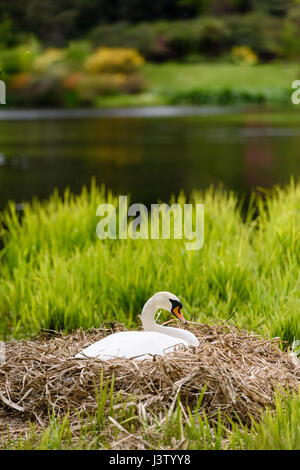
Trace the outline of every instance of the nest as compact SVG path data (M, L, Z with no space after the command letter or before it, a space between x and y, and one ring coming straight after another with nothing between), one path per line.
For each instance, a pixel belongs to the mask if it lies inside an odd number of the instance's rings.
M95 412L97 408L97 388L101 382L114 380L114 393L121 392L123 397L133 397L137 406L157 416L162 416L173 410L179 400L184 411L188 405L192 410L204 389L200 409L210 418L220 411L233 419L237 417L243 423L248 424L250 417L259 418L262 410L267 406L272 407L276 388L292 389L297 388L300 380L300 365L280 349L280 338L266 339L229 325L218 325L198 324L188 328L198 337L200 344L197 348L180 346L174 354L169 354L164 357L157 356L140 362L124 359L102 361L95 359L74 359L74 355L92 343L112 333L123 329L120 324L111 324L107 328L84 331L80 329L69 335L58 333L42 335L33 340L12 341L6 345L6 362L0 366L0 432L4 432L8 424L11 429L20 429L29 419L34 420L42 426L47 425L49 413L54 408L56 415L63 415L68 411L70 420L78 420L78 412L87 413Z

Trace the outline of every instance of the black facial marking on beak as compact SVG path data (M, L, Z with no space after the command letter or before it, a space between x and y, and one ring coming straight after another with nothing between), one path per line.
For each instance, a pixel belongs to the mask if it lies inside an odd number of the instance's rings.
M176 307L178 306L181 311L182 307L182 303L179 301L173 299L169 299L169 301L170 301L172 305L172 309L170 310L172 310Z
M182 306L181 302L177 300L169 299L172 305L171 312L172 314L184 324L186 324L186 321L183 316L181 312Z

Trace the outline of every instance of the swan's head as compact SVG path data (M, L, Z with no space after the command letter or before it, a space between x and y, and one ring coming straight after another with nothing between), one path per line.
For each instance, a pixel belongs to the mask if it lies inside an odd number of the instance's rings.
M186 324L186 321L183 316L181 311L182 309L182 304L178 298L173 294L169 292L165 291L163 292L159 292L149 299L144 308L142 314L143 315L145 307L150 304L154 305L155 309L156 310L160 308L168 311L178 319L184 324Z
M171 305L171 307L169 310L172 314L184 324L186 324L187 323L185 319L182 314L182 304L178 298L175 295L171 294L171 298L170 296L168 299Z

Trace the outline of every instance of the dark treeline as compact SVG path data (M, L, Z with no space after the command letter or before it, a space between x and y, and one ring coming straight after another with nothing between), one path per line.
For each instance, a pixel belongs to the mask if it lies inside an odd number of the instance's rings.
M0 5L0 36L5 36L8 43L14 41L20 33L32 33L44 42L59 45L70 39L75 39L83 36L98 25L124 22L129 23L149 22L163 20L189 19L204 15L211 15L218 16L230 14L242 14L257 11L278 17L285 16L291 7L295 7L299 4L298 0L149 0L27 0L23 3L18 0L1 0Z

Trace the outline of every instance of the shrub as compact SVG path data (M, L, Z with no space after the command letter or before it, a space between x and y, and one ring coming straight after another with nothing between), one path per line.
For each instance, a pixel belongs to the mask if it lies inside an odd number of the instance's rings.
M195 27L195 23L193 21L192 23L183 21L171 24L165 23L160 26L161 32L156 38L155 47L156 53L160 53L160 49L164 55L166 51L170 57L170 55L178 58L183 57L192 52L197 51L199 39L198 36L198 28Z
M282 24L282 20L261 14L253 13L242 16L232 16L227 18L227 25L230 31L230 47L247 45L256 52L260 59L265 60L273 59L280 55L280 47Z
M62 81L62 88L69 90L74 90L78 86L82 79L84 75L80 72L75 72L67 75Z
M20 43L22 38L22 34L16 31L14 27L10 18L7 18L3 19L2 17L0 24L0 42L1 48L13 47Z
M64 62L71 68L75 68L77 69L82 66L82 65L90 53L92 48L90 43L86 41L77 41L75 42L71 42L65 50Z
M11 80L11 88L14 90L19 90L26 89L31 83L33 79L33 78L32 74L23 72L25 73L20 73L14 76Z
M199 44L198 48L200 52L210 56L215 55L213 56L219 55L226 50L230 37L230 31L228 27L223 19L211 18L204 18L200 23L198 28Z
M188 104L201 105L218 105L241 104L251 103L262 104L270 102L282 105L288 104L290 99L290 92L289 88L283 89L282 88L273 90L269 93L268 90L257 90L242 88L218 87L220 88L203 88L174 91L169 92L168 99L168 103L178 105Z
M11 74L9 81L11 91L10 104L15 105L34 105L77 106L81 104L93 105L99 96L125 93L130 94L140 92L145 86L143 77L137 70L139 66L145 59L134 49L118 49L100 48L93 54L88 56L89 48L87 43L70 44L66 49L49 48L32 60L30 66L24 66L20 59L23 59L24 47L15 49L8 54L12 64L9 69L10 62L6 59L5 63ZM84 63L86 70L81 70Z
M144 23L136 25L121 23L110 25L102 25L94 29L90 34L91 41L96 45L104 45L110 47L135 47L148 59L156 61L174 59L193 54L200 54L206 56L219 56L230 51L233 46L240 46L247 45L256 52L260 59L267 60L282 56L281 47L282 33L286 21L292 21L292 17L287 19L272 16L262 13L253 12L242 15L231 15L220 17L200 17L192 20L172 21L160 21L153 23ZM295 28L295 35L299 33L299 22L294 20ZM297 38L291 37L290 41L299 49ZM293 17L297 16L297 10L293 9Z
M10 103L13 105L37 106L62 105L62 96L60 92L60 82L56 77L47 75L35 76L31 74L21 74L12 80L12 84L10 96Z
M121 90L123 93L130 94L135 94L141 92L145 87L145 82L143 76L139 73L135 73L133 74L127 75L126 78L121 85Z
M281 55L289 59L295 59L299 57L300 45L299 31L296 25L289 21L285 21L281 37Z
M117 76L117 74L103 74L101 75L84 75L75 88L77 92L81 102L86 104L90 104L100 95L112 95L120 93L120 87L123 80L123 76Z
M257 55L253 52L251 48L247 46L236 46L232 48L231 53L231 57L234 62L239 63L244 63L250 65L256 64L258 60L258 59Z
M127 74L117 73L87 74L79 73L73 73L64 79L61 84L62 94L69 99L75 100L75 95L78 102L87 105L93 105L100 96L104 96L120 94L124 93L129 94L139 93L145 86L143 77L138 73Z
M103 45L111 47L135 47L148 59L157 61L180 58L188 54L203 51L211 55L218 54L225 49L229 39L230 33L225 23L225 19L207 18L199 18L201 19L176 21L160 21L153 23L143 23L136 25L130 25L125 23L121 23L112 25L102 25L94 29L90 35L91 40L97 45Z
M283 21L283 25L280 44L281 46L281 55L290 59L295 59L299 58L300 48L300 37L299 33L300 19L300 6L296 6L290 10L287 18Z
M33 65L34 70L39 73L43 73L48 72L51 67L64 59L65 55L65 51L61 49L53 48L47 48L49 49L45 50L42 54L37 57Z
M28 43L11 48L2 50L0 56L0 63L1 71L8 76L29 71L36 57L39 52L39 43L33 40Z
M136 71L140 65L144 62L144 58L139 53L136 49L122 48L99 48L90 56L85 60L84 66L87 71L92 74L97 74L101 72L112 73L130 73Z

